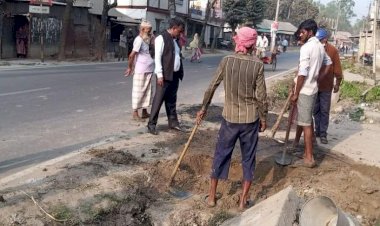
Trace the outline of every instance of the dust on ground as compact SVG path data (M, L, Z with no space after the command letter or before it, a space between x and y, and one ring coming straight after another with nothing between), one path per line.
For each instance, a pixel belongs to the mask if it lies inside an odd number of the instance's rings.
M219 182L217 208L208 208L202 203L209 187L209 177L222 108L217 106L211 106L205 122L196 134L175 178L173 186L193 195L185 200L179 200L168 194L168 183L177 158L188 139L189 133L163 132L157 137L147 134L140 134L128 140L122 140L115 144L91 149L79 156L83 160L78 162L68 162L43 170L46 176L23 185L1 189L0 212L0 221L5 225L125 225L133 226L148 225L218 225L223 221L238 214L237 210L241 186L242 175L239 144L235 149L232 160L228 180ZM281 167L275 164L274 158L285 147L262 135L259 143L255 177L249 197L257 203L276 193L289 185L293 186L299 196L305 199L321 195L329 196L340 208L356 217L365 225L374 225L380 220L380 169L356 163L340 155L321 148L317 149L315 156L319 166L313 169L301 168ZM182 118L190 125L199 106L188 106L181 109ZM56 218L65 222L56 222L43 213L25 193L33 197L41 207ZM269 114L269 125L273 125L277 115ZM285 130L285 123L281 123L280 130Z

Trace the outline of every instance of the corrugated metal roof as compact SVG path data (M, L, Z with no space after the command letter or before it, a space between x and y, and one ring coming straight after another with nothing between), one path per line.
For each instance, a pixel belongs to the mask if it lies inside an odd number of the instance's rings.
M278 32L281 33L293 34L298 29L294 25L288 22L283 22L279 21L279 25ZM256 26L261 29L265 29L270 31L271 25L271 24L275 21L271 20L264 19L261 23Z

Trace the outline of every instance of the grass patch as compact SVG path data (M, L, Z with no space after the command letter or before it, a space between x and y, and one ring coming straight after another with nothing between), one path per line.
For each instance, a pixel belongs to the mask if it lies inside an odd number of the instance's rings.
M208 221L208 226L219 226L225 221L233 217L233 215L225 211L222 211L218 212L214 215Z
M380 101L380 86L377 86L373 88L367 93L365 100L369 102Z
M65 225L78 225L80 222L78 218L76 216L75 218L74 210L62 203L58 203L58 204L50 208L51 212L51 215L56 218L56 219L65 221Z
M341 92L341 98L344 99L351 99L355 101L356 102L358 102L362 100L362 94L366 89L368 87L366 84L357 82L351 82L343 81L340 88Z
M273 94L273 98L276 100L286 100L288 96L289 90L292 87L293 83L293 78L286 78L288 79L280 80L274 84L272 90Z

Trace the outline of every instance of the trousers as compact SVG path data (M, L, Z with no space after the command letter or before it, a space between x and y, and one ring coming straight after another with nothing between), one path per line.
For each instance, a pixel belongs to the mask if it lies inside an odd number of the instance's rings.
M315 127L315 131L316 135L323 137L327 136L327 131L329 124L329 116L331 104L331 91L329 92L318 92L314 108L313 117L314 115Z

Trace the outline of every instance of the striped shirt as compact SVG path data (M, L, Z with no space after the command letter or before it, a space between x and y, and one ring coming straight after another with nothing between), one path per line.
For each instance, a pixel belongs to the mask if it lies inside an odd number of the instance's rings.
M207 110L216 89L223 80L225 95L225 102L223 112L223 116L226 121L233 123L250 123L255 122L259 117L261 121L266 121L267 109L267 100L266 87L264 73L264 65L258 58L250 55L236 54L224 57L219 65L217 70L205 94L202 106L202 110Z

